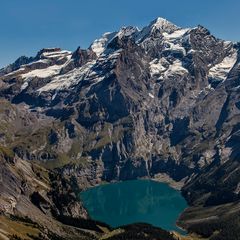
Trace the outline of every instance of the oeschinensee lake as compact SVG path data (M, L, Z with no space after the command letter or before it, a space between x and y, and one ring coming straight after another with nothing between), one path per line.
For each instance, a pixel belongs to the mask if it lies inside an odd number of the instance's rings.
M92 219L101 221L106 223L113 227L117 227L128 224L141 222L148 223L167 230L179 230L176 225L176 222L180 214L187 206L186 200L182 197L180 192L168 186L167 184L149 180L134 180L111 184L108 184L94 187L80 193L80 197L84 205Z

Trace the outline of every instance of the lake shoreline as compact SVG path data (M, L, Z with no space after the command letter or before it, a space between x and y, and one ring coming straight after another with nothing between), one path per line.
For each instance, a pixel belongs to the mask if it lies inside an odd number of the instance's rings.
M182 180L178 182L173 179L168 175L164 173L161 173L154 175L154 177L150 178L151 180L159 182L168 184L171 187L176 190L181 191L181 190L185 183L185 179Z
M184 185L186 181L186 179L185 178L180 181L176 181L167 174L165 173L157 173L159 174L155 174L153 177L147 176L129 180L114 180L106 182L107 181L99 181L99 182L95 184L90 184L89 186L85 186L83 189L82 187L82 191L85 191L94 187L103 186L101 185L115 184L128 181L141 180L150 180L155 181L161 183L165 183L169 185L172 188L176 190L181 191L181 190Z

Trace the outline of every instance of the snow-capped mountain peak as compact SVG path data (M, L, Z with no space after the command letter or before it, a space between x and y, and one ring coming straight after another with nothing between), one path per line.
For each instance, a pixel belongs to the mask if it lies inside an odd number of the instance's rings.
M139 29L137 27L129 26L127 27L122 27L118 33L117 36L121 39L123 37L128 37L139 32Z
M95 52L97 56L100 56L104 51L107 45L114 37L115 35L116 37L117 32L106 32L108 33L104 33L101 38L97 39L91 44L90 49L94 52Z
M175 31L182 29L164 18L159 17L154 20L147 26L142 29L137 36L136 39L137 42L141 42L142 41L149 37L153 36L158 37L164 33L170 34L174 32Z
M171 34L176 31L182 29L169 21L161 17L158 17L147 26L145 27L141 30L140 31L138 27L129 26L120 28L120 30L116 32L108 32L104 34L98 39L97 39L91 44L90 49L92 50L99 56L104 52L107 46L110 41L116 37L122 38L123 37L127 37L134 36L135 42L139 42L152 35L153 34L157 33L164 34Z
M180 29L181 28L177 26L164 18L159 17L153 21L150 25L152 29L153 30L157 29L164 32L171 33L175 31Z

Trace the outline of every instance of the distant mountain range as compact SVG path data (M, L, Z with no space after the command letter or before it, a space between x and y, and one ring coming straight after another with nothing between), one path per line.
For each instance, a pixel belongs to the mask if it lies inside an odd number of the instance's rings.
M80 234L84 240L103 235L96 224L87 219L87 213L78 200L78 192L85 188L106 182L143 178L157 178L161 173L182 184L182 193L190 206L181 216L178 224L187 230L212 239L238 239L235 234L240 228L238 219L240 208L240 44L216 39L203 25L192 28L181 28L162 18L158 18L140 30L135 27L123 27L118 32L106 33L99 39L94 41L88 49L77 48L74 52L54 48L40 50L35 57L21 57L12 64L0 70L0 155L2 178L0 185L0 217L7 223L24 225L29 220L34 235L38 230L41 239L72 239ZM71 222L73 218L82 218L80 230L62 225ZM16 234L1 226L10 235ZM93 232L88 231L90 225ZM6 234L0 231L0 236Z

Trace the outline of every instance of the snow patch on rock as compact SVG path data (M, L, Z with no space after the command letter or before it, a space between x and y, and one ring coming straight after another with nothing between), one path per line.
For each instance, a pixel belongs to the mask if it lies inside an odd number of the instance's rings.
M183 38L186 33L191 29L188 28L184 28L186 29L180 29L175 31L171 33L164 32L163 35L166 40L174 40Z
M50 82L43 87L38 90L41 94L41 92L45 92L53 90L59 90L66 89L76 84L86 78L87 75L91 73L91 69L94 65L96 63L95 59L94 61L89 62L83 66L79 68L73 69L72 71L68 72L65 74L57 76L54 77L51 82Z
M36 77L41 78L45 78L53 76L59 74L60 71L63 65L54 65L47 68L41 69L36 69L29 72L21 75L23 79L33 78Z
M168 69L164 74L164 76L167 77L179 75L179 76L183 76L183 75L188 73L188 70L186 69L182 66L182 62L181 61L177 59L178 60L175 60L171 65L170 64Z
M112 40L114 36L116 36L117 33L115 32L108 32L104 34L103 35L100 39L96 39L92 44L90 47L91 50L95 52L97 56L100 56L105 50L108 43Z
M119 32L118 32L116 36L117 36L121 39L123 37L128 37L140 31L138 29L137 27L133 27L129 26L130 27L122 27Z
M58 50L60 51L48 52L43 52L41 56L48 58L62 58L66 57L71 58L71 56L72 52L65 50Z
M231 70L235 64L237 60L237 51L233 51L229 56L225 57L221 63L217 64L210 69L209 72L209 78L211 78L217 80L222 81L226 80L228 74Z
M150 70L151 76L159 75L163 72L166 71L166 67L163 66L166 60L163 58L159 59L154 59L154 60L150 62Z

